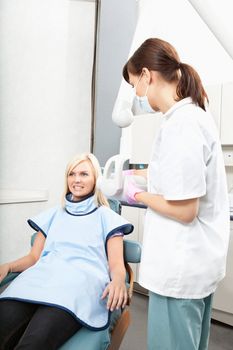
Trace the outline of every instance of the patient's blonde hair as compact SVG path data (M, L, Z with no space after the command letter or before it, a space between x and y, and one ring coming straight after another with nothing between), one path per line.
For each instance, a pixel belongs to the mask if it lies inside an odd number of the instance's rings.
M66 168L65 177L65 188L62 200L62 204L64 208L65 204L65 199L66 195L70 192L69 189L67 180L69 175L77 165L84 161L89 161L91 164L95 181L95 184L93 192L95 201L97 206L102 206L102 205L110 207L108 202L107 199L100 190L96 188L96 183L97 179L101 174L101 168L97 159L92 153L83 153L75 156L68 164Z

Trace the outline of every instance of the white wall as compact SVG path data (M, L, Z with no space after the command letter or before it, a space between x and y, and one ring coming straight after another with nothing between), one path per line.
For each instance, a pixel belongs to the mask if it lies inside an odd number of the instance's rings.
M5 191L0 191L0 262L15 258L27 251L31 230L25 225L25 219L43 209L56 203L60 200L63 189L63 176L66 164L76 153L90 150L91 108L91 81L94 41L94 23L95 5L93 1L45 0L0 0L0 21L1 25L0 48L0 111L1 118L0 127L0 166L1 170L0 189ZM40 202L30 203L35 192L35 189ZM25 202L16 204L12 199L12 195L16 198L16 202Z

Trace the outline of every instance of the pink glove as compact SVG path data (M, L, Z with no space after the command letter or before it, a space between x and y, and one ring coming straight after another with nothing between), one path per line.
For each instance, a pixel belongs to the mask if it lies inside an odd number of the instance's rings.
M134 169L126 169L128 170L123 170L123 174L127 176L130 175L134 175Z
M127 186L126 199L128 204L133 204L137 203L137 199L136 201L135 196L137 193L145 192L146 191L141 189L137 187L136 186L135 181L132 179L128 180Z

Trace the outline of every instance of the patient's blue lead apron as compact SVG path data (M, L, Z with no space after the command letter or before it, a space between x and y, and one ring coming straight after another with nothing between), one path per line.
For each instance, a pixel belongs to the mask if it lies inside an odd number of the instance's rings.
M28 221L31 227L43 233L46 237L45 245L40 258L37 263L20 274L1 295L0 299L11 299L43 304L60 307L73 315L80 322L87 327L94 330L99 330L109 327L109 312L106 308L106 300L100 299L105 288L110 281L106 249L107 240L116 232L127 234L132 232L133 226L109 208L104 206L96 207L92 196L80 202L72 202L67 195L65 208L52 208Z

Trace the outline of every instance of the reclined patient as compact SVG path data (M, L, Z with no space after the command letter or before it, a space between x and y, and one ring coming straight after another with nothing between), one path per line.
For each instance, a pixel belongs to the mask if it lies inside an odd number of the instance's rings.
M125 284L125 270L123 258L123 235L133 232L133 226L122 217L109 208L108 201L96 187L96 181L101 171L96 157L92 154L81 154L68 164L65 177L65 188L62 205L50 209L28 220L29 225L38 232L33 245L29 254L15 261L0 265L0 281L10 272L22 272L0 296L0 349L24 349L43 350L57 349L83 326L93 330L101 330L108 327L110 318L110 312L126 305L127 299L127 292Z

